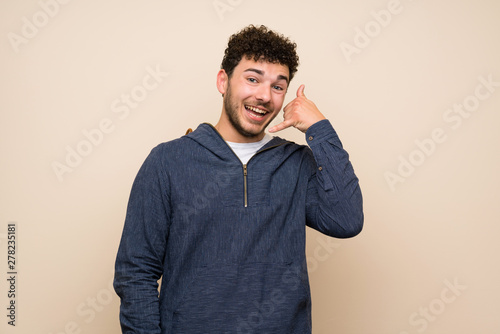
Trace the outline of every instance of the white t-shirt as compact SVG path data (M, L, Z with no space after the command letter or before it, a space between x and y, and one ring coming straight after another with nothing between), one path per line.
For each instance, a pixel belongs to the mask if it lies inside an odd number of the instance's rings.
M249 143L241 143L227 142L227 143L239 158L243 164L246 164L255 153L266 144L273 138L269 134L265 134L264 138L261 141Z

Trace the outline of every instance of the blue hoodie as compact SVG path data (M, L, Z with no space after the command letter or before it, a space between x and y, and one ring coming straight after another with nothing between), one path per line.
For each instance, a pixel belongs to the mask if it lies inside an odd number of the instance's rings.
M323 120L311 126L306 133L307 147L275 137L263 147L244 166L215 128L208 124L202 124L192 133L154 148L140 169L132 187L123 233L117 257L114 286L121 299L120 320L123 333L165 334L282 333L311 334L311 300L305 254L305 225L330 236L344 238L355 236L361 231L363 223L362 196L358 182L348 156L329 121ZM158 294L158 281L161 277L161 288Z

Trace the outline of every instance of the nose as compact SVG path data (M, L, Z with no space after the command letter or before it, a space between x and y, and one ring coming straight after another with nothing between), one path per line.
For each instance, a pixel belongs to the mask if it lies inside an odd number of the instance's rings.
M270 101L271 93L271 87L267 85L263 84L261 84L258 88L256 94L256 99L263 103L266 103Z

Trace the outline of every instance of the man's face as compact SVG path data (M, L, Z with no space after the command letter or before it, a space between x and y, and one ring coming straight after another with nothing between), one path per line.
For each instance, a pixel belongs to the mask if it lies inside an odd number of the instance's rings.
M231 131L233 139L230 137L225 140L241 142L249 142L261 140L264 135L264 131L267 126L277 115L281 109L288 86L289 71L287 66L263 61L256 61L243 57L239 64L234 68L231 78L226 82L223 103L223 116L227 120L226 125L232 127Z

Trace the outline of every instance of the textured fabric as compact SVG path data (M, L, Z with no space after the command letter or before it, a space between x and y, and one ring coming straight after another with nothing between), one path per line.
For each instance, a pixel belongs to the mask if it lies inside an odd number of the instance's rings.
M265 134L264 138L258 142L246 143L239 143L231 142L227 141L227 143L243 164L247 164L249 160L255 153L272 139L271 135Z
M250 159L245 172L242 164L217 131L210 124L202 124L192 133L154 148L140 169L132 187L122 238L117 256L114 286L121 299L120 318L123 333L199 334L248 333L306 334L311 332L311 302L305 255L305 225L331 236L342 238L353 237L361 231L363 223L362 198L360 188L347 154L328 120L323 120L310 127L305 136L309 146L300 145L275 137ZM161 286L159 295L157 281L161 278Z

